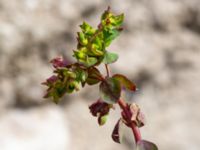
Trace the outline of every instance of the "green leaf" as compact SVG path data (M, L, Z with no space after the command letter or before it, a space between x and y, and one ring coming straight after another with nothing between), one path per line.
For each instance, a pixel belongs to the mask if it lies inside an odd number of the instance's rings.
M117 79L120 83L122 87L126 87L124 88L128 89L132 91L136 91L136 85L126 77L123 75L119 74L115 74L114 76L113 74L113 78Z
M111 103L116 103L120 97L121 93L121 87L119 82L117 82L119 81L113 78L107 78L106 80L101 82L100 87L100 95L101 99L108 103L113 104Z
M67 93L72 93L75 89L77 92L80 88L80 82L73 80L69 81L68 82L67 89Z
M116 31L121 29L121 26L124 20L124 14L116 15L111 12L110 13L110 8L109 8L102 14L101 19L101 24L104 29L109 31L115 29L113 30L117 30Z
M56 81L53 85L51 85L47 91L47 94L43 97L45 98L52 97L54 102L57 104L58 103L60 98L66 93L67 89L63 83L59 80L60 81Z
M76 72L76 80L78 81L85 82L88 76L87 72L84 70L80 68L77 68L75 72Z
M78 40L79 38L78 42L79 41L81 45L86 46L88 44L88 40L85 36L83 32L78 32Z
M95 65L97 62L97 58L93 57L87 57L87 59L86 66L89 67Z
M94 44L98 47L99 50L102 50L103 46L103 41L104 43L103 38L103 34L101 33L99 33L99 35L95 37L95 39L91 42Z
M118 57L118 54L113 53L109 52L106 51L106 52L103 59L103 63L108 64L115 63L113 62L117 61Z
M90 67L88 70L88 77L86 81L87 84L92 85L96 84L100 81L101 77L101 75L98 69L94 67Z
M99 48L98 45L94 44L92 44L91 48L91 52L96 56L103 56L104 54L104 52L103 51L98 49Z
M94 28L87 23L85 22L82 23L84 24L80 25L80 29L81 28L83 33L90 35L92 35L96 32Z
M82 48L76 51L74 51L74 55L73 55L78 61L81 60L86 60L87 54L88 51L86 47L82 47Z
M88 49L86 47L82 47L80 50L74 51L74 55L73 56L81 63L88 67L95 65L98 61L96 57L89 57L88 54Z
M104 30L103 32L105 45L107 48L115 38L119 36L119 31L117 29L114 29L110 30Z
M98 122L100 126L104 125L107 121L108 115L103 115L105 116L101 116L98 118Z
M145 140L141 140L137 142L136 150L158 150L157 146L153 143Z
M121 26L123 22L124 18L124 14L122 14L115 16L111 17L110 21L112 22L110 23L117 27Z
M111 15L110 11L110 7L108 7L107 10L105 10L103 14L101 16L101 20L107 19L106 18L110 15Z

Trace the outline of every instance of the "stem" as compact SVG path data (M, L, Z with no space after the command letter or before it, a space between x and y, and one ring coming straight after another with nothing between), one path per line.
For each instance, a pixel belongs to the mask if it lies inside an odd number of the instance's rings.
M118 103L122 110L123 108L124 111L126 116L129 120L130 124L130 127L132 130L135 140L136 143L142 139L139 128L135 125L135 123L131 121L131 114L128 110L127 107L127 103L124 103L126 102L122 99L120 99L119 98Z
M109 76L110 72L109 74L109 69L107 64L105 64L106 71L107 73L107 77L109 77Z

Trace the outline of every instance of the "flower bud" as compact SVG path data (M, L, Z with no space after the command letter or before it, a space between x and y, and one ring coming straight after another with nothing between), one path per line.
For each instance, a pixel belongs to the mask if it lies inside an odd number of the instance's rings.
M88 44L88 40L82 32L79 32L78 34L78 38L81 45L86 46Z

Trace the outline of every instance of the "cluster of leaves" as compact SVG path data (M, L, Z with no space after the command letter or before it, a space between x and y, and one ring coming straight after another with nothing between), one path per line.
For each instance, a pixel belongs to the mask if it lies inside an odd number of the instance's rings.
M123 22L124 16L123 14L119 15L115 15L109 11L109 9L105 11L101 17L101 21L97 29L94 28L84 21L82 25L80 25L81 31L82 32L78 32L78 35L77 40L78 38L77 50L74 51L74 56L77 60L79 63L83 64L88 67L92 66L97 65L103 62L103 63L107 64L115 62L118 58L118 55L107 51L106 49L111 43L119 34L122 29L121 26Z
M90 85L99 84L100 96L96 102L89 106L90 111L93 116L97 117L99 125L105 125L110 109L114 108L114 105L118 103L121 97L121 90L128 90L134 92L136 88L135 84L125 76L120 74L117 74L110 76L109 73L104 77L100 72L97 67L98 65L103 64L107 65L113 63L118 60L118 55L112 52L108 52L107 48L111 43L119 34L122 30L122 25L124 18L124 14L116 15L110 11L110 7L102 14L100 22L97 28L93 28L92 26L85 22L81 25L80 24L81 31L77 33L78 37L77 38L78 43L77 45L77 49L72 52L74 52L73 56L78 60L74 63L70 63L61 57L56 58L51 61L54 68L54 75L47 79L43 84L48 87L47 92L44 97L47 98L51 97L55 103L58 103L60 98L67 93L71 93L78 90L86 85ZM144 124L144 117L139 108L136 104L129 104L122 112L122 116L117 123L113 131L112 135L113 141L120 143L120 133L119 133L121 124L124 124L129 127L130 127L133 122L137 127L142 127ZM137 150L158 150L151 148L145 148L141 145L149 145L145 142L139 142Z
M73 56L77 59L77 62L73 64L68 63L67 61L62 59L61 57L53 59L51 62L55 68L54 73L56 74L46 80L43 84L48 86L47 95L46 93L45 98L52 97L54 102L58 103L60 98L66 93L71 93L80 89L80 86L84 87L85 84L92 85L97 83L103 80L102 75L96 67L97 66L102 63L109 64L114 62L118 59L118 55L114 53L108 52L106 49L114 39L118 36L122 29L121 26L124 18L123 14L119 15L115 15L108 9L103 13L101 17L101 21L97 29L93 28L92 26L85 22L80 26L81 30L78 34L77 41L78 41L77 48L74 52Z

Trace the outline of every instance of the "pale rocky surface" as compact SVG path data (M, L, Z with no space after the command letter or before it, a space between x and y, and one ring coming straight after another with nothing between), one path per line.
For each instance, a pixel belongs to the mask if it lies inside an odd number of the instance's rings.
M117 149L132 150L132 136L128 129L122 145L114 144L110 137L114 124L118 119L119 111L116 115L113 111L106 126L102 127L98 127L96 119L89 114L88 105L97 98L98 91L92 87L88 87L82 91L77 95L66 96L59 106L52 106L51 102L42 98L45 89L40 84L44 79L51 75L52 69L49 62L55 56L62 55L68 59L73 60L71 56L73 50L76 46L76 33L79 29L78 26L84 19L95 26L99 20L99 16L108 5L112 6L113 10L117 12L124 12L126 16L125 23L125 30L109 49L117 52L120 56L119 60L112 66L112 72L121 72L137 83L139 90L132 98L139 104L146 115L147 120L147 124L142 130L143 138L156 142L160 150L198 150L200 146L200 135L199 133L200 117L199 109L200 105L200 90L199 86L200 80L200 0L194 0L105 0L59 0L55 1L51 0L14 0L10 1L4 0L0 0L0 134L0 140L1 150L26 150L62 150L66 149L79 150L104 150Z
M0 127L0 133L1 131L0 139L1 149L4 150L46 150L44 149L53 150L57 149L62 150L70 149L70 134L68 128L68 124L65 120L64 111L57 107L53 106L49 106L47 107L42 107L34 108L26 110L21 110L15 109L6 111L5 114L1 114Z

